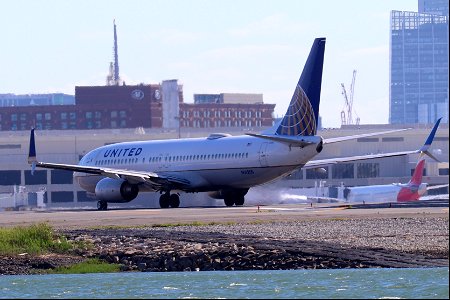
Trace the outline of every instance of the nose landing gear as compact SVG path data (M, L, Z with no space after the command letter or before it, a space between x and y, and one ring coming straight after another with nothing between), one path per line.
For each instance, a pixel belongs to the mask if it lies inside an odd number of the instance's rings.
M100 210L107 210L107 202L103 200L99 200L97 203L97 209Z

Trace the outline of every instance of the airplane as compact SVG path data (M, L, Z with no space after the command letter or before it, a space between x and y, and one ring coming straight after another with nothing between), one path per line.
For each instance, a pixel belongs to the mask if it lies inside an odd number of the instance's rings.
M34 173L35 167L73 171L74 178L81 188L98 200L97 205L98 210L107 210L108 203L124 203L132 201L141 192L160 192L159 204L161 208L175 208L180 206L180 193L207 192L212 198L223 199L226 206L240 206L245 204L245 196L250 188L279 179L303 167L316 168L336 163L374 158L400 156L415 153L427 153L429 145L425 145L419 150L367 155L312 161L311 159L321 152L325 145L353 139L407 130L403 129L326 139L316 135L317 131L325 44L326 38L315 38L285 116L276 125L258 134L253 133L237 136L220 133L214 133L205 138L192 138L140 141L110 144L92 150L82 157L78 165L50 163L37 160L34 127L31 131L28 161Z
M399 202L419 201L421 197L425 195L428 190L448 186L448 184L444 185L430 186L426 183L422 183L423 171L425 164L425 159L420 159L409 182L405 184L395 183L384 185L361 186L346 188L348 190L343 193L347 193L345 201L347 203L361 202L362 203L376 203Z

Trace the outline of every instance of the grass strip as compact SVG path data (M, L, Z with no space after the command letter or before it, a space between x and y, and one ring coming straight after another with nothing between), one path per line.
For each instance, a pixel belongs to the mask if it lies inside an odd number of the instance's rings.
M120 271L120 264L111 264L100 260L96 258L88 259L86 261L69 266L62 267L58 267L54 269L49 271L49 274L75 274L98 273L112 273Z
M34 254L34 255L52 252L55 253L63 253L73 248L72 246L65 237L56 235L50 225L46 223L38 223L27 226L19 226L8 228L0 228L0 255L15 255L23 253Z

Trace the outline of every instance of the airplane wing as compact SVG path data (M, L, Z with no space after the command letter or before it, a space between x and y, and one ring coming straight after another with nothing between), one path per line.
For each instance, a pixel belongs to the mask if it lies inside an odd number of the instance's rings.
M412 151L407 151L399 152L385 153L365 155L345 157L327 159L319 160L314 160L307 162L303 168L306 169L319 168L335 164L363 160L379 158L401 156L411 154L420 153L419 149Z
M428 150L431 145L440 122L442 118L439 118L436 122L434 126L426 140L424 144L420 149L416 150L404 151L388 153L384 153L365 155L345 157L327 159L319 160L314 160L307 162L303 168L307 169L318 168L335 164L347 162L379 158L401 156L411 154L417 154L426 155L439 162ZM364 137L372 135L378 135L382 133L378 132L376 133L359 135L353 136L343 137L345 141L356 137ZM338 138L328 139L328 144L329 143L339 142ZM383 133L395 132L399 130L397 130L393 131L387 131ZM323 140L324 144L327 142L327 140Z
M157 190L162 186L169 186L181 189L189 187L190 183L189 181L183 178L177 178L172 176L159 174L152 172L127 170L123 169L107 168L88 166L40 162L36 159L36 155L34 133L35 129L31 129L30 146L28 159L28 163L32 165L32 173L36 167L52 169L57 169L92 174L96 174L115 179L123 179L135 184L145 184Z
M33 169L36 167L54 169L58 169L92 174L96 174L115 179L123 179L133 184L143 184L148 185L157 190L162 186L170 186L182 189L189 186L190 182L186 179L163 175L152 172L138 171L127 170L121 169L107 168L84 166L65 164L46 163L37 161L32 161Z
M442 184L444 185L439 185L427 186L427 190L437 189L447 187L450 185L448 184Z
M323 140L323 144L328 144L345 141L361 138L366 137L374 136L392 133L397 132L406 131L404 130L409 130L412 128L407 128L403 129L399 129L387 131L370 133L363 134L357 135L348 136L331 138L325 139Z
M265 139L269 140L273 140L278 142L282 142L298 147L304 147L318 142L313 137L297 136L284 136L269 134L262 134L246 133L246 135ZM327 144L345 141L366 137L386 134L404 131L412 128L407 128L405 129L399 129L387 131L370 133L341 137L323 139L323 144Z

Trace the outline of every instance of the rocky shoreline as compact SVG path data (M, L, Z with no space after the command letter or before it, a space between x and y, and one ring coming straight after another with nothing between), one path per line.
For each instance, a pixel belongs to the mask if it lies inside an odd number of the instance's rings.
M79 249L70 255L58 255L30 256L26 254L14 257L1 257L0 262L0 274L8 275L45 273L47 269L74 264L89 258L99 258L107 262L121 264L121 271L165 272L170 271L254 270L363 268L376 267L448 267L449 245L449 218L419 217L405 218L355 219L332 219L214 225L192 226L83 229L71 230L57 230L69 240L88 246L84 249Z

